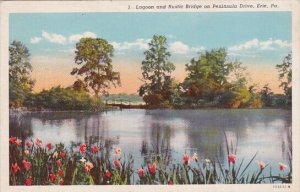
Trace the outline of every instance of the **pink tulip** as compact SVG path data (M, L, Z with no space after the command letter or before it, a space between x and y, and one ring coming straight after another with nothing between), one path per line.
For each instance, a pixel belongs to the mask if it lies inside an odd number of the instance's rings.
M228 159L231 164L235 164L236 160L236 155L234 154L230 154L228 157Z

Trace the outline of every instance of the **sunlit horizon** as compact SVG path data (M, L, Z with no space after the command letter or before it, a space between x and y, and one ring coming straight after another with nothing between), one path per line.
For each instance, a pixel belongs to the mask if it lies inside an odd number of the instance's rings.
M56 86L67 87L72 86L77 77L70 75L72 68L77 66L72 60L63 60L59 62L67 62L65 63L61 63L62 67L55 70L48 70L47 68L39 67L37 62L43 66L45 66L47 62L51 62L51 60L44 61L40 60L33 60L32 64L33 66L32 78L36 81L34 86L33 91L37 93L45 89L46 90L50 89ZM138 89L144 83L141 79L141 61L139 64L137 61L133 62L128 61L124 61L120 65L121 60L113 64L116 71L120 72L121 82L121 86L114 87L113 85L108 91L111 94L117 94L121 93L132 94L138 94ZM283 92L282 88L278 86L282 83L279 80L278 72L275 65L271 68L267 66L258 66L248 65L244 64L243 66L247 67L246 73L247 71L248 86L252 85L256 85L259 91L265 85L267 84L275 94L282 94ZM187 74L185 70L185 64L187 63L181 64L175 63L176 69L171 75L178 82L183 82L183 81Z

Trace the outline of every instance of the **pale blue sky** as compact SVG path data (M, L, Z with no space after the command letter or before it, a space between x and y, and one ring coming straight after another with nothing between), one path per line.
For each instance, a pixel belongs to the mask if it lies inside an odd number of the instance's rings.
M230 58L240 60L253 71L255 66L258 72L260 67L266 68L270 67L274 68L276 64L280 63L291 47L291 12L238 12L234 13L230 12L222 13L38 13L10 14L9 21L9 38L10 42L14 40L22 41L30 50L32 57L32 61L37 73L39 69L46 68L50 71L61 70L70 71L74 65L73 61L75 44L81 36L87 36L104 38L114 45L115 51L115 55L114 60L121 69L125 66L139 69L141 61L144 58L143 53L147 47L149 40L155 34L165 35L168 39L169 49L172 55L171 60L178 66L178 70L183 70L185 65L192 57L196 57L200 51L214 48L227 47ZM53 59L54 55L56 60L63 62L70 61L62 67L58 64L54 64ZM43 81L36 76L37 80ZM131 62L133 66L128 66Z

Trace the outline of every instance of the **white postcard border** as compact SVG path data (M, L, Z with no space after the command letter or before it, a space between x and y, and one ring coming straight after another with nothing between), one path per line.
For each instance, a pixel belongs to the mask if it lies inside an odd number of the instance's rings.
M299 1L278 1L271 0L267 1L88 1L57 1L39 2L37 1L1 2L1 55L1 80L0 93L1 101L0 105L1 109L0 129L1 153L0 165L1 171L0 182L1 186L0 191L10 192L43 191L68 191L79 192L99 190L100 191L180 191L245 191L282 191L295 192L300 191L299 171L300 157L300 137L300 118L299 114L300 102L300 63L299 52L300 54L299 26L300 22L299 7ZM9 171L8 146L9 131L8 94L8 47L9 23L8 21L10 13L37 13L48 12L50 13L61 12L150 12L241 12L292 11L292 39L293 61L293 114L292 118L293 134L293 184L288 184L291 188L274 188L275 184L263 184L251 185L247 184L239 185L225 185L221 184L213 185L190 185L162 186L106 186L33 186L29 187L21 186L9 186L9 179L8 175ZM212 3L221 4L268 4L269 6L273 3L279 6L275 9L267 8L253 9L241 8L233 9L227 8L211 9L185 9L157 10L150 9L144 10L136 9L136 5L150 5L152 6L168 4L187 4L192 4L207 5ZM131 9L127 9L129 5Z

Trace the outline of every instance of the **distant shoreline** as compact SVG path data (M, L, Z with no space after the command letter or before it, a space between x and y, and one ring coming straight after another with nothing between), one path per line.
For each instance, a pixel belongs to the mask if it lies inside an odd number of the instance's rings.
M159 107L155 106L137 105L134 105L128 106L128 105L124 107L114 106L106 107L101 110L61 110L41 109L37 110L23 109L17 108L19 109L9 109L9 113L28 112L43 112L41 113L48 112L58 112L85 113L108 112L107 111L121 110L125 109L127 110L134 109L153 110L258 110L262 109L287 110L292 110L292 108L285 108L273 107L253 108L235 108L215 107L174 107L168 106L170 107L163 106Z

